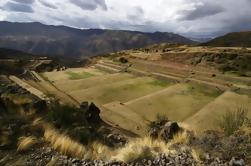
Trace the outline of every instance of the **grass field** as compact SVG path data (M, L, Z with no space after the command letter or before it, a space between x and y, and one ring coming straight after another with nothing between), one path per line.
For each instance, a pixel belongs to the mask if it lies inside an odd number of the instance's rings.
M114 101L126 102L133 99L152 93L159 90L163 89L164 87L169 85L168 83L164 83L152 78L148 77L139 77L137 78L132 78L112 83L109 80L107 84L104 80L102 85L99 85L91 88L80 90L76 90L68 93L80 102L83 101L92 101L98 104L105 104ZM125 75L125 77L129 77L127 76Z
M129 74L123 73L118 73L114 74L107 74L100 76L96 76L83 79L73 80L68 80L58 81L54 82L55 86L66 92L70 92L74 91L81 90L89 88L94 87L110 84L119 81L123 81L129 79L135 78L134 76Z
M217 122L218 122L220 118L224 115L226 111L233 111L237 110L238 107L241 107L249 109L248 116L250 119L251 117L251 109L250 111L251 105L251 98L245 95L240 95L236 93L227 91L212 102L207 105L206 105L199 111L194 115L186 119L184 122L189 128L194 129L197 131L201 131L205 130L216 129L218 126Z
M165 115L170 119L184 124L192 129L198 130L215 129L217 126L215 119L221 117L225 111L231 108L235 108L238 104L246 107L251 108L251 98L247 96L238 94L231 92L224 92L217 86L224 85L225 75L216 76L216 78L212 77L210 72L198 71L198 73L191 75L191 71L176 70L176 66L169 68L165 66L156 64L152 65L149 61L132 66L144 74L133 74L129 72L117 72L107 73L102 71L102 69L88 68L83 68L69 69L65 71L45 73L43 75L61 91L65 93L69 97L76 100L80 103L84 101L95 102L101 109L101 118L108 123L135 133L142 136L146 133L147 126L150 121L156 120L157 115ZM180 78L179 83L173 83L161 80L163 79L150 77L150 72L163 72L170 76L174 76ZM191 81L194 77L200 81L200 83L195 83ZM189 78L190 82L184 79ZM248 116L251 117L251 111ZM63 98L63 95L58 95ZM103 65L106 66L105 62Z
M91 77L96 76L100 76L106 74L105 72L94 68L72 68L64 71L60 71L48 72L43 73L43 76L49 80L49 81L53 82L58 81L71 80L82 79Z
M73 80L82 79L83 79L95 76L95 74L87 72L76 73L71 71L68 71L65 73L69 75L69 79Z
M153 94L127 102L125 105L144 117L149 120L155 120L157 114L165 115L169 118L180 122L194 114L199 110L205 105L214 99L218 94L215 92L211 92L200 87L196 87L186 84L177 84L155 94Z

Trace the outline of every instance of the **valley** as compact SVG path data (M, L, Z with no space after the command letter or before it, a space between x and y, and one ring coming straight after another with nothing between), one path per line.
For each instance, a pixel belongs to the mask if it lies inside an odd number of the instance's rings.
M163 50L157 48L148 51L134 50L124 51L122 57L126 58L130 62L122 64L119 60L121 56L111 57L97 58L97 63L85 68L70 68L63 71L57 71L33 74L37 81L29 80L24 81L43 93L56 96L60 101L77 105L85 101L90 101L96 103L101 109L101 116L104 121L114 126L118 126L126 130L131 131L142 136L146 134L145 130L149 122L154 120L158 114L164 115L175 121L177 121L198 131L217 129L216 121L219 116L232 109L239 107L251 108L251 100L250 96L251 92L251 78L230 74L225 74L217 70L217 68L206 68L207 63L196 65L188 64L186 61L191 60L187 56L188 53L193 61L192 52L196 57L201 52L206 50L216 54L227 48L213 48L189 47L172 47L168 53L162 53ZM251 111L247 115L251 117ZM226 100L230 103L225 105ZM183 62L182 58L187 59ZM230 51L238 49L230 49ZM211 114L212 110L215 113Z
M49 72L47 66L53 61L43 60L32 61L25 65L27 70L26 74L6 77L3 78L15 83L31 95L40 100L46 101L48 106L52 105L56 100L59 104L82 110L86 108L86 102L95 103L100 112L98 116L90 114L91 116L95 116L95 123L88 121L92 125L97 123L101 117L101 126L88 129L91 133L93 129L98 131L96 134L104 133L104 128L114 135L118 134L129 140L137 138L144 138L149 136L149 124L153 123L160 118L168 117L171 121L175 121L184 129L190 131L195 132L197 137L204 137L205 133L209 131L221 132L222 128L219 125L219 121L226 113L241 109L247 110L247 118L251 118L251 86L250 71L249 67L244 68L240 67L250 60L250 49L237 48L191 46L163 44L146 47L139 49L127 50L93 58L83 67L66 67L62 65L50 66ZM67 136L59 135L57 137L64 137L78 139L74 133L69 132L67 128L62 126L58 129L51 129L57 131L67 131ZM221 66L235 66L228 60L229 56L239 60L236 68L226 68L229 70L221 70ZM77 122L70 125L73 131L82 126L81 121ZM45 134L44 136L46 141L54 141L46 137L46 132L50 132L50 128L44 126ZM65 154L74 153L74 157L79 157L79 153L71 152L73 149L66 150ZM110 158L109 153L105 151L106 157ZM217 59L208 58L209 54ZM56 127L58 122L52 122ZM19 101L13 98L20 103L28 100ZM99 139L104 140L104 135ZM67 112L66 116L72 116ZM46 126L46 122L40 122ZM93 136L93 140L98 139ZM72 127L76 125L80 127Z

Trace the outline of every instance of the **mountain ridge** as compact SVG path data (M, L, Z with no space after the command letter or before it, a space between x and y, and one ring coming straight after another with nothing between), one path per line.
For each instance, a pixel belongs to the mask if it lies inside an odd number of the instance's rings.
M225 47L251 47L251 30L249 31L233 32L225 34L225 35L217 37L207 42L200 44L203 46L208 46Z
M34 54L51 55L58 55L72 57L81 57L92 56L100 54L104 54L128 49L139 48L149 45L153 44L157 44L165 42L187 44L194 44L195 42L189 39L177 34L165 32L157 32L151 33L135 31L121 30L93 29L78 29L61 25L57 26L53 25L47 25L37 22L26 23L22 23L2 21L0 24L0 47L8 48L22 51Z

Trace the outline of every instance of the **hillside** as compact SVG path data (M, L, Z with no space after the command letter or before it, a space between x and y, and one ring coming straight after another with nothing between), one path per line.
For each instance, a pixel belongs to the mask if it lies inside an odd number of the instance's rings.
M31 59L25 65L13 59L2 59L11 63L24 74L14 73L2 73L0 80L0 165L22 165L33 166L35 162L41 165L128 165L168 165L164 163L173 163L170 165L238 165L242 166L251 164L250 152L251 110L251 84L249 74L250 68L245 68L245 77L233 72L223 72L217 68L222 65L230 65L235 66L244 63L248 64L250 49L188 46L173 44L161 44L138 49L128 50L107 55L90 58L91 63L84 67L67 67L55 64L58 60ZM6 67L7 71L14 67ZM237 125L232 128L232 123Z
M177 34L156 32L154 33L147 33L132 31L111 30L91 29L82 30L68 27L64 26L52 26L46 25L39 23L14 23L3 21L5 22L0 22L0 47L14 49L24 51L29 53L47 55L58 55L72 57L81 57L108 53L117 51L122 50L134 48L138 48L157 43L167 42L176 43L189 44L194 43L193 41Z
M14 50L12 49L0 48L0 59L24 59L33 57L33 55L31 54L20 51Z
M248 31L244 32L236 32L230 33L220 37L214 39L208 42L201 44L203 46L207 46L224 47L251 47L251 31Z

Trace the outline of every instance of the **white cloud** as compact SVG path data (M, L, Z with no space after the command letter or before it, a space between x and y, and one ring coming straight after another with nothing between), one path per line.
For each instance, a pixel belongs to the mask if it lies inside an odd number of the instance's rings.
M232 31L236 31L246 29L251 29L251 5L250 0L220 0L216 1L208 0L128 0L124 1L120 0L42 0L36 0L33 4L29 4L33 10L33 13L18 13L4 10L3 7L8 3L20 0L0 0L0 19L11 21L38 21L44 23L57 25L61 24L74 27L83 28L99 28L124 29L146 31L171 31L187 35L213 35ZM33 0L24 0L27 2L33 2Z

